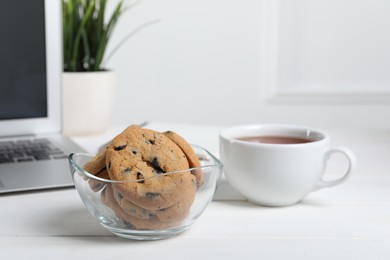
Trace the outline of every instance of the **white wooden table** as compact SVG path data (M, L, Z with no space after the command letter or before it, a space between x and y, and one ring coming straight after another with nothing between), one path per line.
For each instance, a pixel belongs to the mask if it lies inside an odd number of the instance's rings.
M223 180L214 200L191 229L176 237L165 240L150 242L131 241L116 237L104 229L90 216L73 188L56 190L4 195L0 195L0 259L187 259L390 259L390 130L362 131L351 132L341 129L325 129L331 134L332 144L349 146L357 154L358 166L352 178L346 183L336 187L312 193L299 204L290 207L278 208L259 207L246 202ZM180 133L191 142L205 147L218 155L218 127L209 127L153 123L148 127L159 130L174 130ZM104 142L111 138L123 128L117 127L101 135L73 138L92 153ZM335 158L335 163L330 168L336 171L344 165Z

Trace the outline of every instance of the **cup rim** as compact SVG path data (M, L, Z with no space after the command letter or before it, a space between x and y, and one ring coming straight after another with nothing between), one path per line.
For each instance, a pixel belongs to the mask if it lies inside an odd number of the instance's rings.
M191 146L200 149L206 153L212 158L215 163L214 164L204 165L199 167L195 167L187 169L169 172L162 173L154 176L143 179L137 180L113 180L101 178L84 170L82 166L81 166L75 161L75 157L82 156L87 156L93 158L94 155L86 153L72 153L68 156L68 160L71 167L75 169L82 174L87 177L101 182L110 183L134 183L141 182L147 180L173 174L189 172L198 170L202 170L217 167L222 167L222 164L218 158L217 158L205 148L195 145L191 144ZM72 171L72 176L74 173Z
M263 124L246 124L238 125L227 127L223 129L219 132L219 137L228 141L231 143L236 143L248 145L253 146L281 147L294 147L315 145L321 143L329 141L329 135L323 131L310 127L302 125L287 124L265 123ZM240 129L241 131L262 129L263 128L272 129L277 129L280 131L299 131L306 132L306 136L309 135L313 135L318 137L318 139L308 139L312 141L305 143L284 144L272 143L266 143L250 142L237 139L237 138L242 137L250 137L254 135L236 134ZM284 134L275 134L275 136L282 136ZM293 135L289 134L283 136L291 136Z

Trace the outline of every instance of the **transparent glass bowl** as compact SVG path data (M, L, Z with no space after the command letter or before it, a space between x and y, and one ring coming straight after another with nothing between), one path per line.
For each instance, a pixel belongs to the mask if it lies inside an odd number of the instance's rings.
M139 229L129 222L126 217L123 217L123 210L121 213L115 212L112 205L108 206L107 199L102 198L114 190L117 185L121 185L127 183L124 181L114 181L97 177L83 170L84 164L90 160L93 156L85 154L78 154L74 153L69 156L70 169L76 189L86 207L95 219L104 227L116 235L125 238L139 240L155 240L168 238L176 235L188 229L201 215L212 200L216 190L217 182L221 175L223 166L220 161L204 148L193 145L192 146L201 163L201 167L183 171L159 174L151 178L164 178L164 175L171 174L191 174L195 171L202 170L204 177L204 183L196 191L191 205L187 214L178 221L170 222L166 225L157 228L153 227L155 223L149 225L155 229L145 228ZM99 188L92 190L91 186ZM150 221L153 221L154 215Z

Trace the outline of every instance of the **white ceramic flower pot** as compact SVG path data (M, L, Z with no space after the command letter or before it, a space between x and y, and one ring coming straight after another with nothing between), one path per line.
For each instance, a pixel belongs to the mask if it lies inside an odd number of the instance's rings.
M116 73L111 71L104 71L100 72L63 72L63 133L67 135L83 135L103 132L109 127L115 99L116 87Z

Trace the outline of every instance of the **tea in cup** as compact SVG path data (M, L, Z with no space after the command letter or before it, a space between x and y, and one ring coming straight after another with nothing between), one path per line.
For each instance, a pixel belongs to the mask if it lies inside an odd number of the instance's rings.
M329 147L329 136L325 132L301 126L269 124L263 125L244 125L227 128L221 131L219 136L220 142L220 158L224 166L224 172L230 184L250 201L256 204L268 206L287 206L296 204L312 191L337 185L347 180L354 168L356 160L352 151L345 147ZM328 159L335 153L339 153L345 156L348 162L348 167L344 174L336 180L326 181L323 177Z

